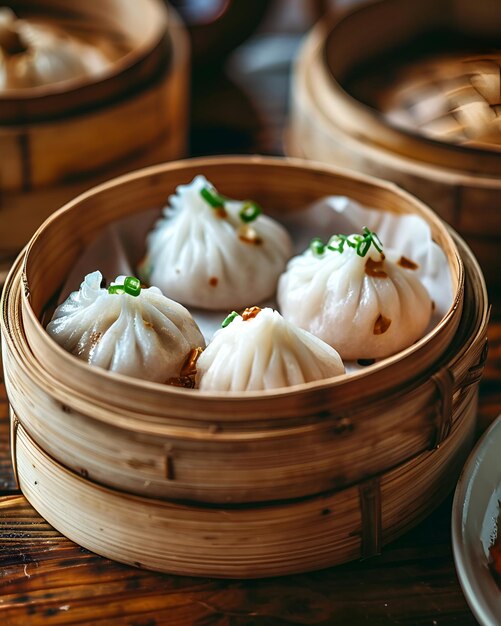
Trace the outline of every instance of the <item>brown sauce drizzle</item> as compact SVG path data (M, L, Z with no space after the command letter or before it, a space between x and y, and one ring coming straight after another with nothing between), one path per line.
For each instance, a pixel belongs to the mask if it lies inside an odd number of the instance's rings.
M218 285L218 281L219 282L217 277L211 277L209 280L209 285L213 287L216 287Z
M95 347L100 340L102 336L102 333L95 331L90 335L90 340L92 347Z
M216 207L213 209L215 216L221 219L226 219L227 217L227 213L224 207L222 206L218 207Z
M384 270L384 259L380 261L375 261L369 257L366 262L365 267L365 273L371 277L380 278L387 278L388 274Z
M199 347L192 349L189 353L181 369L180 376L190 376L196 374L196 364L199 358L203 351L203 349Z
M196 365L198 359L203 350L203 349L199 347L197 348L193 348L188 354L181 368L179 377L172 377L167 380L166 384L177 387L194 389L195 385L195 378L197 370Z
M391 319L387 318L380 314L375 322L373 330L373 335L379 335L383 334L387 331L391 324Z
M152 323L148 321L143 319L144 326L149 329L153 328L153 324Z
M262 239L258 235L256 231L252 226L248 225L243 225L238 230L238 238L245 243L253 244L258 245L262 244Z
M194 377L185 376L187 377L175 377L169 378L166 382L166 384L175 387L193 389L195 386L195 382Z
M252 306L254 307L247 308L243 311L242 316L243 320L246 321L250 319L254 318L258 315L261 310L262 309L256 306Z
M419 267L419 265L405 256L401 256L397 264L406 269L413 270L417 270Z
M434 311L436 307L436 304L434 300L432 300L431 303L431 307L432 311Z
M89 338L89 342L90 346L87 353L87 358L89 361L93 353L102 336L102 333L95 331L90 334ZM85 354L87 345L81 346L76 349L72 352L75 356L80 357Z

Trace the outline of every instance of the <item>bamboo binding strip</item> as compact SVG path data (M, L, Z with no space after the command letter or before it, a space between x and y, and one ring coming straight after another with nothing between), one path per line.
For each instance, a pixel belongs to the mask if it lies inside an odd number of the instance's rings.
M468 52L476 46L482 59L482 51L501 36L500 23L492 18L498 6L491 0L469 3L462 0L446 1L378 0L323 21L309 35L299 56L294 75L291 126L287 150L292 155L345 166L393 181L423 199L467 239L481 263L489 284L498 286L501 267L498 251L501 238L501 221L498 216L501 199L501 153L481 142L458 145L413 129L392 123L377 108L377 96L370 107L353 85L362 84L364 76L374 76L393 75L396 62L411 55L418 67L419 49L428 52L435 33L445 29L449 35L441 40L461 42ZM453 94L453 99L465 123L474 103L457 101L469 88L465 84L460 96ZM498 105L492 104L493 125L497 128Z
M348 175L330 167L316 167L300 162L251 157L201 159L164 165L117 179L81 196L45 223L11 273L5 288L3 310L4 361L10 402L27 431L55 459L95 481L142 495L215 503L264 501L304 496L350 485L394 467L444 439L454 418L462 389L469 384L469 369L480 363L484 345L480 337L472 343L471 338L484 331L487 309L481 274L472 257L465 253L471 282L479 293L463 303L463 267L456 246L440 221L416 200L392 186L363 176ZM281 213L296 211L326 194L341 193L384 210L419 212L429 223L436 239L447 252L456 294L454 305L434 331L404 352L355 374L283 391L228 395L178 389L119 376L88 366L63 350L49 338L39 320L60 289L69 268L95 234L118 218L161 204L179 182L187 182L200 171L228 194L250 196ZM75 230L75 215L84 211L88 218ZM477 313L480 321L474 331L468 324Z
M140 4L132 0L105 0L99 3L77 2L69 12L66 2L49 0L41 7L28 0L17 0L11 7L22 16L43 18L109 48L115 46L115 54L107 68L97 75L35 87L0 91L0 224L4 224L0 238L0 260L12 260L43 220L62 204L89 187L126 171L181 156L185 149L187 123L188 44L184 29L171 9L167 12L161 0L146 0Z

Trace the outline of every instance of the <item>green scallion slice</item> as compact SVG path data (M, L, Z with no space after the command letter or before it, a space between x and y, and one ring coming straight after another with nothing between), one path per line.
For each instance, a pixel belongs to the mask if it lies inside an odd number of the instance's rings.
M218 208L223 207L225 202L225 198L217 192L215 188L207 186L201 189L200 194L205 201L213 208Z
M372 243L377 250L377 251L381 253L383 248L383 245L377 234L369 229L368 227L364 227L363 230L365 236L370 237Z
M378 252L382 253L383 246L377 234L364 226L362 235L357 234L347 235L340 234L332 236L325 247L319 238L314 238L310 244L311 250L319 255L323 253L326 249L340 253L344 252L346 246L353 248L360 257L365 257L373 244Z
M357 254L362 257L365 257L371 245L371 239L369 238L365 238L357 244Z
M123 285L110 285L108 288L108 293L111 294L121 294L125 293L125 290Z
M261 207L254 201L249 200L244 202L243 206L239 213L239 216L242 221L246 223L249 223L257 219L257 218L262 212Z
M346 236L345 239L346 242L349 247L356 248L363 241L363 237L360 235L355 234L355 235Z
M123 285L110 285L108 289L108 294L122 294L126 293L131 296L136 297L141 293L141 283L139 279L133 276L129 276L125 278Z
M232 311L223 321L221 325L222 328L226 328L235 318L239 316L240 315L236 311Z
M132 296L137 297L141 292L141 283L138 278L131 276L127 276L124 281L124 288L125 292Z
M323 254L325 252L326 246L322 241L320 238L316 237L316 238L312 239L310 243L310 248L313 253L319 256Z

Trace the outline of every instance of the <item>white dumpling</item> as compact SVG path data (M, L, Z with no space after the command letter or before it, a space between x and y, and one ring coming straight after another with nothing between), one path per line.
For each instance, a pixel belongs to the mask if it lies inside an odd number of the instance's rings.
M108 61L98 49L51 27L19 19L10 9L2 8L0 12L0 89L35 87L93 74L100 72L108 65Z
M331 347L313 335L287 322L277 311L267 308L252 307L240 315L233 313L234 319L225 327L217 331L209 345L199 358L197 364L197 385L202 391L243 391L275 389L328 378L345 373L344 365L338 353Z
M139 271L143 281L158 287L183 304L208 309L243 308L253 302L260 302L274 294L278 279L292 253L292 242L286 230L274 220L261 214L248 224L239 216L246 203L237 201L225 200L224 207L215 208L200 194L203 189L216 193L204 176L197 176L190 184L179 186L176 194L170 197L168 207L148 238L146 256Z
M108 289L101 288L102 274L98 270L86 276L78 291L73 292L56 310L46 330L59 345L90 364L118 373L157 382L176 384L184 387L182 378L190 373L183 370L192 358L191 352L205 347L205 341L197 325L190 314L183 306L164 296L157 288L140 289L137 296L126 293L109 293ZM120 275L112 285L117 286L124 285L125 277Z
M377 248L370 238L375 235L366 230L364 236L352 235L347 238L355 246L363 240L370 243L365 255L361 257L357 248L350 245L340 245L342 241L338 236L333 237L327 246L314 241L309 249L289 262L286 272L280 278L278 289L278 305L284 318L319 337L335 348L344 360L373 359L389 356L409 346L423 336L431 317L432 303L429 294L416 275L417 266L410 260L392 251L383 251L377 238Z

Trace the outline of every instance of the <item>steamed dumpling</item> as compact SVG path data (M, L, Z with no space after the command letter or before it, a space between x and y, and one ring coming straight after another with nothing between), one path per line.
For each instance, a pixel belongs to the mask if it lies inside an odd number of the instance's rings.
M0 89L5 89L35 87L93 74L101 71L108 65L108 61L98 49L64 33L55 28L19 19L9 8L0 8Z
M309 331L335 348L344 360L373 359L389 356L409 346L423 336L431 317L432 303L429 294L416 275L417 264L393 251L382 252L382 247L376 235L365 229L364 235L334 236L326 247L316 240L302 255L292 258L279 282L278 293L279 308L285 319Z
M132 295L123 289L127 277L119 276L109 289L101 288L102 274L98 270L86 276L79 290L74 292L57 308L51 321L47 327L47 331L59 345L90 364L115 372L157 382L167 382L181 386L188 386L189 381L182 379L190 377L186 369L198 354L199 349L205 347L205 341L197 325L190 314L184 307L163 295L157 288L141 289L138 279L132 279Z
M226 319L233 318L231 323L217 331L212 341L197 361L197 384L201 390L212 391L244 391L274 389L328 378L344 373L344 367L338 352L313 335L288 323L277 311L267 308L252 307L240 315L234 313Z
M292 243L286 230L274 220L258 213L260 209L253 203L222 199L203 176L197 176L190 184L177 187L177 194L170 197L170 204L164 211L164 215L148 238L146 257L140 269L140 275L145 282L156 286L183 304L208 309L242 308L253 302L260 302L271 296L275 292L278 279L292 253ZM212 204L201 194L205 192L221 200Z

